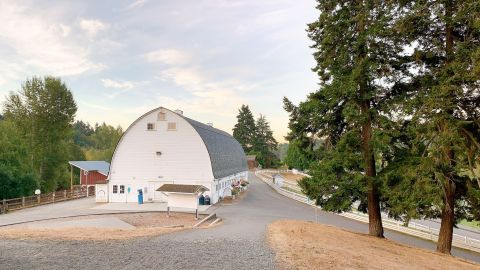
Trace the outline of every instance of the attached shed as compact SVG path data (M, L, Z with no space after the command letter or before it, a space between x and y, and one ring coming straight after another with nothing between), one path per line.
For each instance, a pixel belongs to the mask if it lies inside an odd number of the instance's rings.
M79 177L80 181L80 185L85 186L91 186L95 185L97 181L106 181L109 171L110 163L103 161L69 161L71 168L71 184L73 187L73 167L80 169L80 173Z

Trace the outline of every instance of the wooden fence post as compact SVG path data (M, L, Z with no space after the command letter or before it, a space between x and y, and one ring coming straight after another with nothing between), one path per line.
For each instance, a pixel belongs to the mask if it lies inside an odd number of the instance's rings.
M3 199L2 204L3 213L6 213L6 199Z
M53 192L52 195L52 203L56 202L55 201L55 192Z
M37 197L37 203L40 204L41 202L41 197L40 196L42 195L38 194Z
M24 209L25 205L25 198L26 197L22 196L22 206Z

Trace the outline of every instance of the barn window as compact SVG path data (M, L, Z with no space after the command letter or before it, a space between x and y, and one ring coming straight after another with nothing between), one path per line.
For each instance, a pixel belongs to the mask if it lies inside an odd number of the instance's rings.
M155 130L155 125L152 123L148 123L147 126L147 130Z
M169 122L168 125L168 130L176 130L176 123L174 122Z
M162 112L159 112L157 116L157 121L165 121L166 119L166 113Z
M118 193L118 186L117 185L113 185L113 193L116 194Z
M125 193L125 186L124 185L120 185L120 192L118 193L123 194Z

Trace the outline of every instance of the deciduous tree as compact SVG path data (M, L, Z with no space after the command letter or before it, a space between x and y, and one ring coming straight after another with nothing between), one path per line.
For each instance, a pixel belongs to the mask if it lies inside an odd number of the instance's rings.
M51 191L62 185L62 182L67 182L68 178L67 163L69 155L69 145L74 142L72 141L73 132L72 125L77 108L71 92L65 84L58 78L48 76L43 78L34 77L28 80L22 85L22 89L16 93L11 93L7 98L4 108L4 112L5 118L12 122L19 130L28 145L28 152L30 167L39 178L41 188L45 191Z

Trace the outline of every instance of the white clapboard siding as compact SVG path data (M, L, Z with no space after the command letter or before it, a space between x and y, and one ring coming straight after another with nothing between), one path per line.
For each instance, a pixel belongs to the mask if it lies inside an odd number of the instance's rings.
M151 183L201 184L210 189L214 180L209 154L203 140L191 125L185 119L173 112L164 109L157 109L140 118L128 128L118 145L112 159L109 180L110 202L135 202L137 198L137 189L144 189L148 192L144 195L144 201L154 197L152 187L157 185ZM126 190L129 186L131 192L126 196L113 195L112 185L125 185ZM158 121L158 114L160 110L166 113L166 121ZM176 122L176 130L168 130L168 122ZM153 123L156 129L152 131L147 130L147 123ZM161 152L160 157L155 152Z

